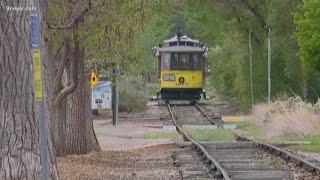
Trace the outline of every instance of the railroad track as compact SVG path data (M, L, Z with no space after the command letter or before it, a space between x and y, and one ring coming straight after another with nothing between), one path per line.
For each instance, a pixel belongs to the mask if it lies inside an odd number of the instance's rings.
M221 115L218 115L210 113L210 114L205 112L209 110L207 110L201 107L199 104L195 103L194 106L200 111L202 115L206 117L212 124L220 126L224 124L223 119L222 121Z
M202 125L211 124L221 125L223 121L212 118L197 104L194 106L179 106L167 105L168 110L178 132L183 136L184 140L191 142L193 150L197 153L204 163L209 176L218 179L295 179L294 173L293 173L277 163L267 158L265 154L270 154L278 156L312 173L315 177L320 174L320 168L315 164L277 147L271 145L258 142L235 134L237 141L214 143L201 143L192 138L183 130L182 126L188 124L195 124L195 119L199 120L198 123ZM197 109L198 113L193 110Z

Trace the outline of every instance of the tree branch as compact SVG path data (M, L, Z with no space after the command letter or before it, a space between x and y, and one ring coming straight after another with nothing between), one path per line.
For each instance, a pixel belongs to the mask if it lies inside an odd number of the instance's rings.
M80 55L83 56L83 55L80 51L80 45L76 29L73 30L74 45L74 49L72 53L73 55L71 59L71 66L70 70L71 78L71 82L69 85L59 92L54 101L55 106L59 106L64 98L71 93L77 88L78 84L78 63L77 63ZM83 58L84 57L82 57L79 58ZM61 80L61 77L60 78Z
M82 12L78 13L78 15L71 20L68 24L64 25L52 26L46 21L46 25L48 26L48 29L71 29L75 28L76 25L79 24L80 21L83 21L85 14L90 11L92 7L92 3L91 0L87 0L88 7L83 10Z
M65 38L65 46L61 62L58 69L54 82L54 88L58 88L59 83L61 82L61 78L63 73L64 68L66 67L67 61L69 57L70 51L69 53L70 49L70 44L69 46L70 40L67 38Z
M56 97L54 101L55 106L59 106L64 98L75 90L78 84L78 65L77 60L78 56L76 56L72 58L71 65L71 72L70 70L71 76L71 83L69 85L59 92L59 93ZM75 50L74 54L78 53L77 52L77 50Z
M243 28L246 33L248 34L249 32L250 31L252 36L255 41L259 44L262 44L261 40L259 39L255 33L251 31L250 30L250 29L244 26ZM235 12L236 16L236 18L239 24L242 24L242 21L239 15L235 6L231 4L229 4L234 12Z
M268 28L266 28L266 22L260 13L256 6L249 5L251 4L247 1L249 0L241 0L241 1L254 15L257 19L263 29L267 32L268 32Z

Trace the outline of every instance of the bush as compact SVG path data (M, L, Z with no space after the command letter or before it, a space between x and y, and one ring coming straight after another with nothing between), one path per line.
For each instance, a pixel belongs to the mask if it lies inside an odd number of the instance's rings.
M276 101L270 104L266 103L255 105L251 115L246 118L258 124L263 124L266 134L271 136L286 135L309 135L320 134L320 118L319 114L320 110L320 101L313 105L303 102L300 97L291 97L284 101Z
M146 81L144 81L140 78L136 77L124 77L126 78L119 79L118 82L119 102L119 112L126 111L141 111L145 109L149 98L151 96L151 92L149 91L153 91L153 88L150 88Z

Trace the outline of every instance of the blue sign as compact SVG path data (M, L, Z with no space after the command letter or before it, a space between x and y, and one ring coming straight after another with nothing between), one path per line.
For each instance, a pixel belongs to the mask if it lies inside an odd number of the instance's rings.
M120 69L121 68L116 68L115 74L117 75L115 76L120 76L120 72L121 74Z
M30 25L31 41L31 46L34 47L38 47L39 45L39 35L38 30L39 32L38 23L38 19L37 14L32 14L30 17L30 23L31 21Z

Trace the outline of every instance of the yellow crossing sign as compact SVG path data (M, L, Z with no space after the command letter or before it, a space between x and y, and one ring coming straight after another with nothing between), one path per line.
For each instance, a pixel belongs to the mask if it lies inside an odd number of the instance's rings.
M42 90L42 85L41 68L41 54L39 49L36 49L32 51L33 65L34 77L34 81L35 97L36 101L41 101L43 97Z
M91 88L92 88L98 83L99 79L98 75L94 72L96 71L92 71L91 74Z

